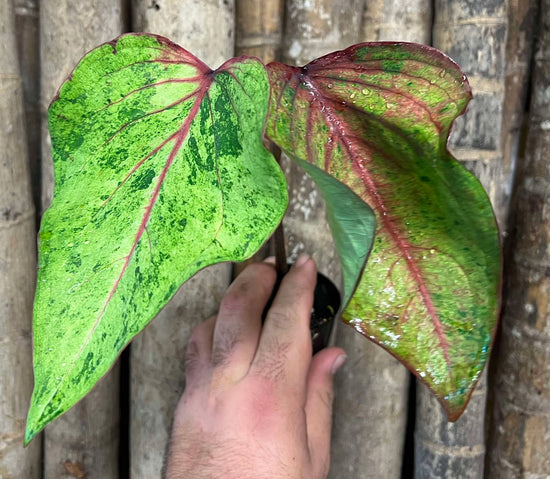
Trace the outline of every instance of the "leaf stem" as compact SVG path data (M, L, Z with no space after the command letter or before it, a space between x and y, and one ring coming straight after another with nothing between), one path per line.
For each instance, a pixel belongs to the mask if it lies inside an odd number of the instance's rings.
M284 276L288 271L287 256L285 244L285 238L283 221L281 221L274 232L273 239L276 262L276 268L278 276ZM281 149L276 144L268 140L269 142L269 148L280 166L281 154Z

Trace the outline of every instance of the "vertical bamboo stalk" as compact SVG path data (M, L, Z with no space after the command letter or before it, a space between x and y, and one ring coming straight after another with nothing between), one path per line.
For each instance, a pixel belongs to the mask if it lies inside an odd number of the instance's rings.
M50 141L47 129L47 110L49 103L62 82L85 53L101 43L108 41L124 31L123 1L99 0L95 2L74 2L70 0L43 0L40 5L41 106L42 118L42 211L50 204L53 192L53 169L51 161ZM79 477L108 479L118 477L119 417L119 370L117 364L106 377L96 386L92 392L77 405L46 428L44 454L44 478Z
M23 444L26 413L32 389L32 350L31 341L32 301L35 283L35 233L34 210L31 194L24 120L22 82L18 64L15 31L15 18L10 0L0 0L0 147L2 154L0 165L0 478L13 479L19 478L38 479L40 475L41 436L24 449Z
M284 0L236 0L236 9L235 18L236 22L235 43L235 55L242 55L255 56L266 64L279 58L281 48L284 8ZM242 263L236 263L233 267L233 276L236 277L248 264L265 258L270 253L270 242L267 242L253 257Z
M335 455L338 450L344 459L334 472L343 471L357 478L370 477L399 478L401 474L407 419L409 382L410 376L405 367L387 353L347 328L338 328L337 341L349 354L349 366L336 377L337 391L335 409ZM417 0L404 3L396 0L365 0L360 41L380 41L389 40L428 43L431 36L431 2L427 0ZM349 437L358 438L360 446L352 454L348 453Z
M530 83L529 79L532 56L536 34L538 4L538 0L510 0L508 11L508 35L506 53L505 100L503 110L502 139L503 155L503 163L505 171L515 172L520 154L520 142L524 136L526 117L528 92ZM496 387L498 383L498 376L495 371L499 361L493 360L489 373L489 386L487 408L487 426L494 428L496 424L494 419L491 427L491 418L495 411L494 404L499 392ZM506 228L514 227L508 217L512 182L506 186L502 199L502 204L497 207L504 210L504 215L508 220ZM489 453L486 458L485 464L486 474L489 474L489 461L494 460L490 453L498 433L489 431L487 439ZM494 357L499 358L499 335L497 339ZM507 231L504 231L504 239L507 244Z
M160 476L171 428L173 413L184 388L184 371L186 344L193 327L215 313L230 279L231 269L229 264L221 264L204 269L183 285L171 301L142 333L132 342L130 360L131 381L130 390L130 466L132 479L147 479ZM234 1L158 0L153 2L142 0L133 0L133 30L138 31L148 31L166 36L191 52L214 68L233 56L234 42Z
M361 40L366 41L404 41L429 44L431 37L432 9L432 2L427 0L410 0L406 2L399 0L364 0L364 5Z
M550 0L542 0L538 18L540 22L538 47L535 55L530 112L525 155L520 164L512 204L513 227L510 236L506 296L499 348L499 361L495 365L493 410L489 444L488 477L502 479L550 478L550 248L550 189L548 184L550 140L550 33Z
M415 433L415 478L452 479L479 479L483 477L485 450L484 423L487 389L486 373L473 393L466 411L456 423L449 423L443 409L433 395L421 384L417 384L417 417Z
M281 46L282 36L284 5L284 0L236 0L236 33L235 42L237 55L247 55L257 57L266 64L278 58Z
M537 15L537 0L509 0L508 15L508 35L506 51L505 90L505 101L503 107L502 139L503 157L503 169L508 179L504 186L501 202L496 208L503 212L502 217L507 219L512 187L513 175L517 162L520 144L520 138L526 117L525 113L527 109L527 96L529 85L530 64L534 43ZM507 228L508 224L506 222L502 227Z
M234 52L235 16L234 0L213 0L208 1L194 0L156 0L152 1L140 0L132 0L133 31L146 31L166 36L191 52L206 63L212 68L218 67L232 56Z
M338 479L342 477L349 479L377 478L398 479L401 473L407 414L408 371L399 362L373 343L352 331L348 334L346 326L338 327L336 343L347 351L348 359L346 369L338 373L335 380L334 426L332 444L332 462L330 478Z
M485 0L473 3L467 0L436 0L433 39L434 45L448 54L459 63L469 78L474 95L466 113L454 123L449 146L452 153L479 178L488 193L500 224L504 223L506 213L498 207L503 204L504 185L509 179L510 174L504 167L501 145L502 121L505 81L505 57L507 26L507 0ZM425 387L419 383L417 397L417 416L415 438L415 475L417 479L450 477L478 478L483 476L485 453L484 423L487 391L485 371L472 396L470 403L463 416L456 423L448 423L440 406Z
M286 22L283 43L282 60L289 64L302 65L322 55L348 46L357 42L359 36L361 13L361 2L357 0L350 0L335 2L328 0L287 0L285 15ZM320 271L330 277L336 284L340 284L340 267L330 231L326 222L324 202L320 193L311 179L294 163L283 156L282 167L287 177L289 192L289 205L284 222L288 245L289 261L294 261L300 253L305 252L313 256Z
M19 62L23 84L23 92L27 140L33 202L37 206L40 202L40 155L41 141L40 118L40 61L39 38L39 12L37 0L14 0L15 18L15 28L18 50Z
M381 401L372 401L373 396L383 396L389 401L396 399L392 393L394 385L392 377L380 384L375 385L369 372L372 368L387 372L395 366L395 362L387 355L375 353L376 347L342 324L337 324L335 336L336 343L345 348L348 354L348 364L336 375L331 464L331 478L393 477L385 474L388 468L381 465L382 462L397 462L397 478L401 460L401 436L396 447L389 442L384 443L390 451L383 451L384 445L370 440L373 435L378 439L388 439L387 430L381 423L386 420L380 416L385 412ZM310 1L302 0L287 0L285 34L283 42L283 60L290 64L302 65L326 53L346 47L360 40L363 0L334 2L323 0ZM303 251L313 255L320 270L338 284L341 280L340 265L334 247L331 234L325 220L325 207L321 196L314 183L292 162L284 158L282 164L289 183L290 203L284 222L291 262ZM367 357L375 360L376 366L364 364ZM406 373L402 368L403 380Z
M466 114L458 118L453 125L450 141L450 150L456 158L477 175L490 197L500 225L505 225L504 212L497 207L502 204L505 185L510 182L510 173L504 169L501 143L505 86L505 57L507 33L507 10L508 0L483 0L473 3L467 0L435 0L435 19L433 31L433 44L456 60L468 77L474 96L468 107Z

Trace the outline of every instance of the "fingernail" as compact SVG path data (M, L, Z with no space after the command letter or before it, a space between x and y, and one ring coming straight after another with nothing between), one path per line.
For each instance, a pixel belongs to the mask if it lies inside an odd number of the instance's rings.
M297 259L295 263L295 266L299 267L305 264L310 258L308 255L300 255Z
M266 258L263 261L263 262L271 264L275 264L275 258L274 256L270 256Z
M332 374L334 375L342 365L346 362L347 358L347 356L343 354L337 357L332 366Z

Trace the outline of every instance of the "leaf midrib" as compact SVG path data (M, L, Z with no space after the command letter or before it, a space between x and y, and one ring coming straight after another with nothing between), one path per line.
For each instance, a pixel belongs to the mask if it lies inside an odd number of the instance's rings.
M191 124L195 118L202 101L208 90L213 80L210 76L206 76L201 80L202 84L199 88L193 95L197 96L194 104L186 119L178 131L172 135L136 165L127 176L124 181L128 179L132 173L136 171L139 166L161 148L176 137L176 142L162 170L148 205L142 219L129 252L125 257L125 261L120 273L108 294L105 302L90 331L66 372L56 386L49 398L45 403L39 416L37 422L41 419L46 409L46 405L49 404L69 375L82 353L90 342L94 333L101 321L106 310L116 291L121 280L125 273L134 253L138 243L146 229L147 224L165 178L168 171L172 165L173 161L185 139L189 131Z
M356 169L358 169L366 189L376 206L374 210L386 230L401 253L414 280L417 284L424 305L432 321L444 355L449 376L452 381L451 366L451 360L449 354L449 347L443 327L438 316L437 309L432 300L420 270L409 253L412 247L401 234L394 222L390 219L390 215L370 173L358 160L357 155L352 152L356 147L353 139L348 139L344 129L339 127L345 120L335 120L335 112L329 104L324 107L321 112L328 124L331 131L335 131L349 156L352 160ZM324 96L311 79L307 85L318 94ZM308 155L310 150L310 136L306 135L306 142Z

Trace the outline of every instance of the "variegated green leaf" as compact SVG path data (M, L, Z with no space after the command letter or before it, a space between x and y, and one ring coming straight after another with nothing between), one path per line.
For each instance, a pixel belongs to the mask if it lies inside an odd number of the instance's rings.
M437 394L452 421L460 415L486 362L498 315L501 271L499 237L490 203L479 182L447 153L446 144L452 121L464 111L471 95L466 79L456 64L437 50L420 45L397 43L367 43L325 56L299 69L276 63L267 65L272 91L267 134L289 155L315 165L346 185L375 211L377 223L376 238L364 273L344 314L345 321L400 359ZM349 252L341 247L339 253L344 263Z
M160 36L131 33L99 47L85 56L61 88L48 110L55 172L55 192L52 205L44 215L40 231L39 270L34 315L34 352L35 386L27 424L26 442L30 441L46 424L71 407L106 373L122 349L157 314L183 282L205 266L223 261L241 261L251 256L272 233L284 213L287 202L286 183L277 163L261 143L270 90L265 69L259 61L249 58L234 59L214 71L186 51Z

